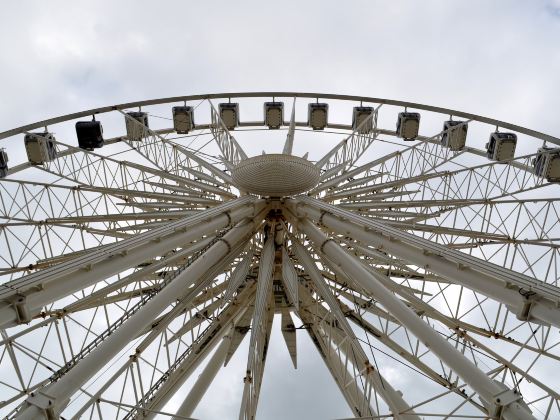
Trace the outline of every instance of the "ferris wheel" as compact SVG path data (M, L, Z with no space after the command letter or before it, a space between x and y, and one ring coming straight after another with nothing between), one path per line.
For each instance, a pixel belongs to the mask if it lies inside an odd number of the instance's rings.
M298 337L308 336L354 417L365 419L497 418L510 419L560 419L560 254L560 139L503 121L443 108L379 98L288 92L263 92L198 95L157 99L100 108L54 118L0 133L0 330L0 416L21 419L134 418L191 418L222 366L227 365L245 339L249 343L245 370L238 373L239 404L232 418L255 419L272 329L279 329L294 367L298 366ZM181 395L180 405L170 412L169 399ZM406 381L394 379L396 370Z

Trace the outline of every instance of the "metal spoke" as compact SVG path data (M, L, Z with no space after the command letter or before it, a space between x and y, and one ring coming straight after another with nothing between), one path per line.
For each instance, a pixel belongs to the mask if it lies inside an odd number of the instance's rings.
M156 417L191 418L210 403L206 398L214 382L224 381L222 365L231 369L246 356L246 369L236 370L238 400L226 409L250 420L267 411L264 383L273 385L290 418L292 393L315 398L319 384L300 381L279 393L277 381L264 379L270 372L288 372L269 351L277 330L289 365L304 372L311 344L324 364L349 411L355 418L382 419L454 418L551 419L560 417L560 391L553 378L560 362L560 206L558 179L554 178L560 150L538 148L560 145L560 139L517 125L455 110L387 99L290 92L248 92L165 98L118 105L57 117L0 133L15 164L0 181L0 413L4 418L151 419ZM130 133L105 139L102 147L81 148L56 133L73 133L75 120L94 115L102 121L106 113L119 118ZM478 146L472 132L515 134L518 152L502 160ZM271 119L240 120L238 108L270 106L271 97L276 108L292 103L290 119L268 127ZM334 122L326 115L334 100L350 109L358 103L374 111L358 126L348 118ZM197 123L182 131L181 121L163 116L156 105L192 102ZM407 137L392 124L402 110L427 114L417 135ZM463 145L448 144L450 131L433 129L434 118L457 121L470 132ZM274 137L282 137L282 155L270 153L253 140ZM28 163L15 143L15 135L27 136ZM291 156L300 134L308 151L303 157ZM227 127L220 111L235 108L235 126ZM155 123L136 120L130 109L141 109ZM303 106L309 106L308 121L297 119ZM325 110L319 125L311 110ZM236 355L245 339L249 354ZM43 128L61 138L34 132Z

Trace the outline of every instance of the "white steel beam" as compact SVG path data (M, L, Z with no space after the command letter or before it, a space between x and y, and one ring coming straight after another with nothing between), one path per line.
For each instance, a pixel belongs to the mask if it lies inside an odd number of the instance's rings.
M264 360L266 356L267 346L270 330L269 325L272 320L269 313L270 311L272 284L272 276L274 268L275 247L274 234L274 225L272 224L269 236L264 245L262 250L257 281L257 289L250 340L248 359L242 399L239 415L240 419L250 420L254 419L257 408L260 390L260 384L264 367Z
M227 355L229 346L231 342L231 338L232 330L226 335L224 337L216 350L198 377L181 405L176 412L176 416L190 417L198 405L200 401L205 394L224 362Z
M280 308L281 316L281 331L287 348L295 370L297 368L297 338L295 326L288 307L283 306Z
M194 307L202 302L208 300L208 295L212 295L214 288L208 288L210 284L222 270L228 266L237 255L240 247L237 246L230 251L226 257L221 260L219 264L212 267L197 281L195 286L190 289L188 294L178 299L176 305L162 316L153 320L151 324L142 330L137 331L136 338L148 334L136 348L135 353L136 359L144 351L179 314L183 312L190 306ZM145 304L152 296L146 294L142 299L125 312L124 314L86 346L50 378L50 382L56 381L65 374L103 342L106 338L112 334L125 322L144 306ZM164 285L160 284L154 294L162 289ZM182 271L182 269L176 272L170 280ZM66 316L64 312L57 316Z
M409 308L390 291L384 285L381 279L382 275L366 269L359 260L345 252L340 246L326 236L308 220L302 218L293 221L299 229L309 237L313 244L314 248L328 256L332 263L339 265L353 280L370 293L396 318L439 357L444 363L452 369L496 411L490 415L502 415L506 420L535 419L525 406L518 402L522 397L510 389L504 390L461 353L444 339L413 311Z
M221 152L224 163L230 167L248 158L246 154L235 138L231 134L221 118L220 114L215 108L212 102L208 100L210 107L212 124L211 125L211 130L215 140Z
M234 323L234 327L232 331L230 345L227 352L224 363L225 367L229 362L234 353L241 343L251 328L251 322L253 318L254 308L254 300L250 302L246 302L247 308L239 318ZM255 290L256 286L254 281L250 287Z
M321 184L326 180L333 177L345 169L348 164L347 162L340 162L342 163L335 164L328 169L327 169L322 173L319 181L319 185L323 185Z
M297 199L301 205L297 206L295 201L290 201L290 207L295 214L308 217L337 232L353 236L355 240L369 244L421 267L425 268L454 282L481 293L507 305L523 320L531 320L560 327L560 288L502 267L391 227L382 222L366 218L308 197L302 197ZM531 299L524 297L519 291L535 292Z
M246 279L250 269L253 258L253 250L248 250L243 258L236 267L233 272L228 282L227 288L223 298L223 302L222 305L231 300L234 294Z
M213 165L210 164L200 157L194 153L188 150L184 147L178 144L167 141L170 143L179 151L185 155L190 159L197 163L203 168L207 170L217 177L220 178L229 184L233 183L231 176L220 170Z
M352 320L357 325L362 328L401 357L414 365L433 380L441 385L451 389L454 385L448 381L422 361L422 360L415 355L411 353L395 341L387 334L373 325L353 310L344 304L340 302L340 306L345 316Z
M560 361L560 356L555 355L549 351L547 351L529 344L520 342L509 336L474 325L458 318L454 318L444 314L436 309L428 303L414 295L417 291L392 281L387 277L382 277L385 286L393 292L402 297L407 305L411 306L417 313L421 313L426 317L436 320L447 327L454 332L458 331L474 333L485 338L492 337L537 353ZM347 290L342 290L338 288L333 288L336 292L340 294L350 301L360 305L361 308L377 316L382 317L393 323L400 324L398 320L384 312L380 307L368 305L368 300L351 293ZM343 279L348 282L350 281L341 271L337 271L337 275L339 279ZM392 275L392 273L383 273L382 270L377 270L385 276ZM350 312L344 311L345 315L349 317ZM373 271L373 268L366 266L369 271ZM404 353L398 353L405 358ZM326 276L325 271L322 276ZM328 279L335 282L332 278Z
M429 173L409 178L385 182L383 183L376 183L372 185L348 189L338 192L333 192L322 198L327 201L332 201L345 198L354 198L361 195L368 194L367 198L375 197L375 193L382 190L396 188L405 185L434 178L440 178L449 175L449 172L443 172Z
M320 169L326 166L329 168L343 163L348 167L352 167L377 137L378 133L377 126L377 116L378 110L381 105L375 108L370 116L362 121L360 125L347 137L336 145L322 158L315 165ZM372 122L372 132L360 135L359 131L362 126L366 126Z
M295 129L295 112L296 98L294 97L293 101L291 117L290 124L288 132L282 154L292 155Z
M116 161L122 165L128 166L160 177L175 182L180 185L186 185L193 188L201 190L208 193L214 194L228 198L234 198L235 195L221 188L215 186L172 174L168 172L157 169L147 167L137 163L128 161L122 162Z
M489 203L489 199L451 199L447 200L418 200L396 201L381 201L363 202L364 208L369 208L373 209L418 207L456 207L480 205L484 205ZM492 205L507 204L519 204L530 203L553 202L557 199L548 198L510 199L506 199L498 198L492 201Z
M180 387L185 379L197 368L204 358L212 349L226 327L239 313L240 308L243 308L246 301L254 292L254 288L247 290L236 304L232 304L226 307L222 313L219 319L197 337L185 352L187 355L170 373L169 377L158 390L156 396L154 394L145 408L163 407L171 394L172 396ZM155 339L156 334L150 334L144 338L135 352L101 387L73 416L71 420L76 420L81 419L83 414L87 411L88 407L98 399L140 355L143 349L147 348ZM162 328L158 325L156 328L161 332Z
M461 118L477 121L517 132L555 144L560 145L560 139L540 132L502 121L451 109L411 102L388 99L363 96L330 94L326 93L265 91L267 92L236 92L190 95L151 99L107 106L77 112L40 121L5 131L0 133L0 140L35 129L53 125L62 122L98 114L139 107L188 101L217 99L277 97L298 97L302 98L342 100L356 102L365 102L412 108L441 114L446 116L451 115Z
M299 308L298 285L298 274L290 259L286 248L282 245L282 264L281 268L282 274L282 279L286 293L291 304L297 309Z
M62 224L69 223L76 224L96 222L111 222L128 221L151 220L155 219L164 221L186 217L193 215L199 212L201 210L192 210L182 211L152 212L144 212L112 214L87 215L85 216L72 216L57 218L50 218L35 222L37 223L54 224Z
M368 401L369 396L364 382L358 381L348 370L349 367L343 358L348 356L333 349L329 332L333 330L328 328L325 329L321 327L321 320L325 314L318 314L317 311L318 302L313 299L306 286L300 286L300 294L302 302L297 314L305 325L312 341L315 345L318 351L349 407L357 418L367 413L362 412L364 403ZM369 407L372 415L376 415L374 408Z
M28 400L27 407L17 417L23 419L37 419L48 414L54 417L67 405L72 394L78 390L99 368L111 360L125 344L135 338L138 331L150 325L154 318L179 296L183 295L188 289L192 295L196 287L189 289L207 270L224 258L235 245L249 238L254 232L255 224L246 220L232 228L222 239L215 244L200 258L178 275L175 280L145 304L143 308L130 318L113 334L62 378L47 389ZM258 215L255 219L260 224L260 219ZM51 402L45 405L45 400ZM261 207L260 215L264 206Z
M183 259L201 250L209 245L215 238L210 237L197 242L177 252L167 256L149 265L102 288L91 293L79 300L64 307L64 313L70 313L90 307L104 300L110 294L131 283L140 281L156 271L161 269L173 263L182 264L176 260Z
M148 392L143 397L143 408L150 410L161 410L169 401L172 396L177 394L183 384L198 367L203 360L214 348L226 332L229 325L234 324L238 320L243 317L247 310L247 306L254 297L255 290L254 283L243 291L232 303L228 305L216 320L208 326L206 330L186 352L186 356L179 363L175 362L165 374L163 384L152 393ZM148 419L153 418L153 415L146 415Z
M196 215L167 225L105 247L99 252L85 255L4 284L0 286L0 327L5 328L11 325L28 322L40 311L43 306L69 294L77 291L146 260L180 246L183 246L202 236L228 226L233 222L252 216L262 209L263 203L259 204L253 198L245 197Z
M356 368L361 372L364 377L387 404L394 416L398 419L402 417L411 420L419 420L420 418L410 409L410 405L403 399L402 394L397 391L390 386L386 379L382 378L380 372L374 369L360 344L357 340L355 335L346 318L342 312L339 303L328 287L308 252L296 238L292 237L291 240L298 260L302 265L312 281L313 287L328 305L333 316L349 341L352 350L352 354L357 364ZM373 410L369 405L369 401L361 406L361 413L369 412L373 416Z
M119 110L123 115L127 121L138 126L142 127L143 133L148 134L141 142L127 141L130 147L160 169L171 172L176 175L185 175L194 170L202 178L214 184L218 183L221 187L226 187L213 178L203 172L196 170L190 167L196 167L208 170L210 173L223 179L230 176L223 174L221 175L219 170L206 162L185 148L162 137L160 133L149 128L127 114ZM187 173L181 173L182 170Z
M164 193L160 192L136 190L130 189L101 187L97 186L79 185L73 188L79 191L89 191L112 195L120 198L133 197L152 199L156 200L157 199L183 203L185 207L189 204L193 204L214 205L223 203L223 200L218 200L203 196L203 193L200 192L196 195L192 193L186 194Z
M341 183L350 179L353 179L355 176L367 171L373 167L381 164L399 155L400 152L393 152L382 157L362 165L354 169L345 172L340 175L333 178L322 183L309 192L310 194L315 195L327 189L332 188L337 186ZM380 176L380 174L376 174L370 177L364 178L350 182L358 182L362 180L367 182Z

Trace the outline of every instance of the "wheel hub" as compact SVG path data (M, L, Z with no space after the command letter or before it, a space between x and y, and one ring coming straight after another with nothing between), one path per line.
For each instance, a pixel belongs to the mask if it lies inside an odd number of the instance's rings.
M305 159L295 156L283 154L266 154L247 159L236 165L232 172L233 181L239 189L255 195L274 197L280 197L294 195L303 193L309 190L318 184L320 176L320 170L312 163Z

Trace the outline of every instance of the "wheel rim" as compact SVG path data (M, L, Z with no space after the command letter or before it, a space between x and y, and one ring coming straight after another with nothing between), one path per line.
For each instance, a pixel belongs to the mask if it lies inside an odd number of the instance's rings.
M523 418L559 416L558 391L549 373L559 360L560 291L557 286L558 185L534 174L532 162L542 141L560 145L556 138L507 123L445 109L370 98L276 92L209 95L140 102L153 120L159 116L156 106L186 100L203 122L187 135L175 135L170 127L140 128L143 141L131 141L121 135L107 140L105 148L89 152L57 139L58 158L39 166L17 165L0 182L2 197L2 347L1 370L7 373L0 412L12 417L40 412L76 416L140 417L166 411L165 405L200 363L205 372L192 387L177 415L189 417L223 361L229 359L245 335L250 344L246 372L239 372L240 418L255 417L274 313L295 365L296 335L309 333L354 416L415 418L422 415ZM303 195L268 198L242 194L231 172L249 157L261 154L254 136L286 137L284 153L301 156L302 138L314 166L322 171L319 182ZM269 100L278 97L299 111L278 130L267 129L262 121L242 120L237 130L229 132L219 116L217 101L238 100L249 107ZM350 115L318 132L308 128L302 111L314 100L328 100L335 119L353 106L369 105L375 110L367 122L372 130L361 134L349 125ZM514 131L519 137L515 159L504 162L490 161L472 135L494 131ZM427 128L411 144L397 137L389 123L404 106L421 112ZM454 151L441 145L441 121L449 115L470 125L465 149ZM78 116L106 113L130 121L127 104L54 119L61 131ZM403 384L386 377L393 363L406 366L415 381ZM46 125L42 122L1 133L9 153L16 135ZM328 138L329 147L311 147L316 139ZM111 363L111 370L99 369L99 364Z

